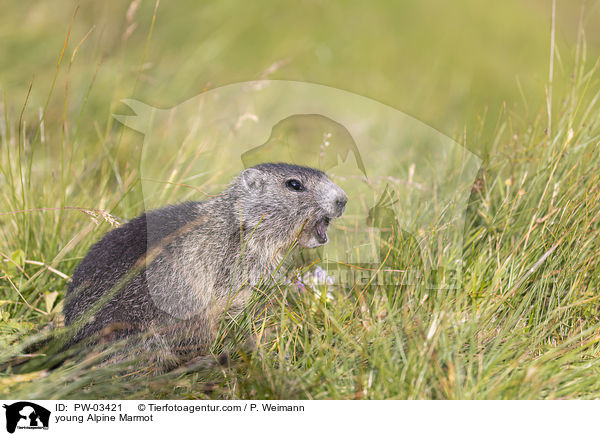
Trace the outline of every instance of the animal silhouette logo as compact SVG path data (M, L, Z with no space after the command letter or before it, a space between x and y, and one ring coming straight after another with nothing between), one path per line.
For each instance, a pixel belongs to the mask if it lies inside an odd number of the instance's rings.
M45 408L32 402L22 401L8 405L4 405L6 417L6 428L9 433L14 433L17 428L22 429L48 429L51 412Z
M240 156L245 169L263 163L283 160L319 169L326 172L338 166L340 161L345 162L351 155L363 176L367 177L367 171L357 146L346 128L335 121L319 115L300 114L290 116L278 122L272 129L269 140L263 144L245 152Z
M452 139L409 115L374 100L339 89L311 83L277 80L263 80L231 84L210 90L170 108L160 109L135 100L122 100L131 113L113 116L124 125L144 135L140 165L141 186L146 209L152 209L174 201L187 201L212 192L221 192L228 181L245 168L264 162L282 162L313 167L326 171L350 198L345 213L331 233L329 244L319 249L316 255L328 265L362 265L368 270L377 270L385 259L390 263L394 261L389 241L408 241L418 248L417 258L424 277L435 271L451 271L452 281L434 281L430 286L439 289L455 289L460 282L462 263L460 259L467 201L481 163L480 158ZM311 131L311 125L324 126L327 121L328 127ZM155 231L149 221L148 233ZM161 300L153 297L160 308Z

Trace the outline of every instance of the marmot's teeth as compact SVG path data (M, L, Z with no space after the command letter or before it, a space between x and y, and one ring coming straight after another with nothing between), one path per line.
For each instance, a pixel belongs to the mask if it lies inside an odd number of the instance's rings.
M329 221L330 221L328 217L325 217L321 219L315 224L315 231L316 237L319 243L324 244L328 241L327 233L326 232L328 227Z

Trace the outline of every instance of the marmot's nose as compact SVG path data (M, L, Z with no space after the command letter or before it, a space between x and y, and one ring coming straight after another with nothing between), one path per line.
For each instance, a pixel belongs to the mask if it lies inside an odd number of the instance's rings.
M348 200L348 198L343 192L341 195L336 198L335 203L336 211L339 217L340 216L341 216L344 211L346 205Z

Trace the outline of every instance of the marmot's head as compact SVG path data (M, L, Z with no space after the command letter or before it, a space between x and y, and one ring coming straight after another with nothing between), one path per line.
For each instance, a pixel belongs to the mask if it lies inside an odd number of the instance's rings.
M242 192L239 198L239 204L242 223L249 231L255 230L256 234L284 244L292 243L296 239L301 247L312 248L325 244L327 240L327 229L331 220L341 216L344 211L348 198L344 191L330 180L326 174L316 169L281 163L266 163L249 168L243 171L234 183Z

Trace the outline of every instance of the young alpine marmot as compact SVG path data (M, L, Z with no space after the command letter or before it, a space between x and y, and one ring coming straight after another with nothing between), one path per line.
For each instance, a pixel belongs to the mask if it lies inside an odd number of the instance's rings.
M344 191L319 170L284 163L265 163L246 169L221 194L203 202L189 202L150 211L111 231L92 247L76 269L67 294L64 308L65 322L75 328L70 344L87 339L96 340L110 330L112 339L136 338L133 343L149 353L159 369L167 369L207 352L216 335L223 313L235 313L243 309L256 285L273 271L291 249L297 247L312 248L327 243L327 229L331 220L342 215L347 201Z

